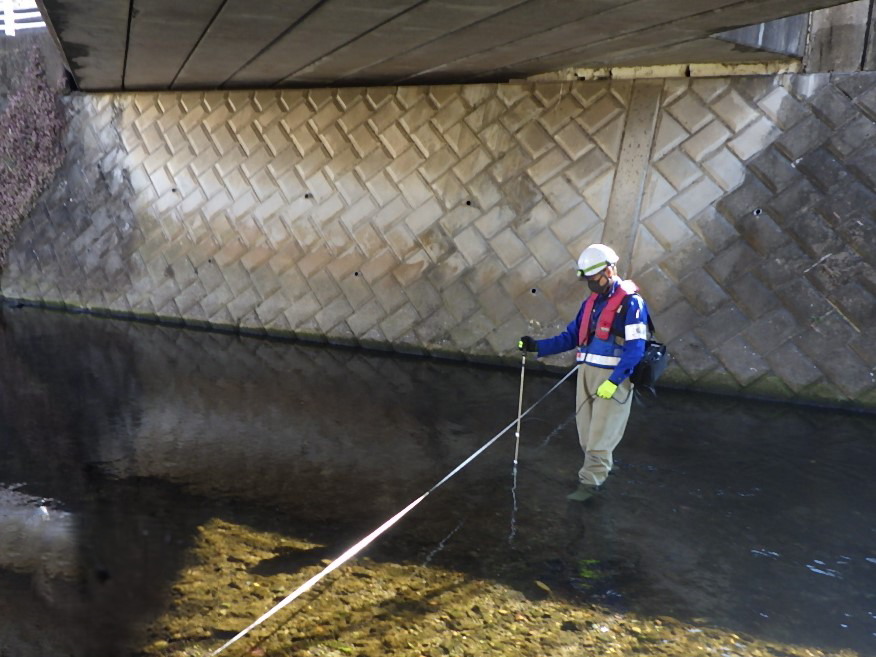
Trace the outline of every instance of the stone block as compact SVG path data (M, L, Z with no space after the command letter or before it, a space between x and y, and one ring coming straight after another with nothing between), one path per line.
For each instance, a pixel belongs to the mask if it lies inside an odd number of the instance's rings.
M657 267L652 267L643 272L636 274L635 281L640 287L641 295L645 300L650 312L658 313L664 310L680 299L682 295L677 285Z
M852 170L872 189L876 188L876 156L876 143L869 148L864 148L847 160L848 167Z
M529 255L529 251L511 229L505 229L492 238L489 243L493 250L507 268L512 268Z
M544 270L549 272L554 271L570 262L569 254L567 249L553 234L549 229L545 229L532 238L527 241L528 248Z
M406 303L401 307L385 319L379 323L379 327L388 340L392 341L396 340L406 333L412 330L420 319L414 306L410 303Z
M762 256L768 256L775 250L788 243L789 239L783 230L773 221L768 212L761 212L757 214L743 215L736 223L736 229L744 240Z
M803 331L792 314L783 307L778 307L765 314L747 328L743 333L748 343L756 349L762 355L768 354Z
M403 291L402 287L393 275L387 275L371 284L371 288L381 305L388 314L394 311L407 301L407 298Z
M672 207L676 209L679 213L687 219L689 219L701 212L713 203L723 196L723 192L719 186L713 182L710 178L704 177L676 196L671 202Z
M848 280L843 284L834 287L829 290L830 300L839 308L845 317L859 332L876 326L876 293L869 291L865 287L855 280Z
M501 262L494 254L490 254L467 272L465 279L467 284L472 291L478 293L497 282L506 274L507 270Z
M362 337L378 323L386 317L386 312L377 300L373 299L349 316L346 320L347 324L356 336Z
M682 144L682 149L692 158L698 163L716 150L722 147L733 134L719 121L713 121L693 135Z
M797 169L809 178L816 188L826 192L833 188L847 184L850 180L851 174L844 164L838 161L834 155L826 148L818 148L799 159L796 164Z
M623 111L623 107L612 94L607 94L602 96L585 110L582 114L577 117L577 122L591 135L606 125Z
M503 200L503 192L489 173L485 170L468 183L468 188L472 198L466 199L466 203L472 200L472 206L484 211L488 210Z
M530 256L500 278L500 282L503 288L508 292L509 296L516 299L520 295L538 285L544 278L546 274L535 259Z
M762 117L748 126L732 139L727 142L728 147L743 162L767 148L781 133L775 124L766 117Z
M501 325L513 316L517 316L517 308L513 301L499 285L494 285L489 287L477 296L477 300L481 311L485 316L489 318L494 325Z
M828 329L830 322L822 322L820 326L812 327L802 335L794 339L795 345L830 379L831 383L849 397L853 399L876 385L876 374L858 356L854 351L833 336Z
M455 249L451 241L444 233L438 225L434 225L420 234L417 238L425 253L433 263L441 262L447 254Z
M860 148L866 148L868 143L876 136L876 121L860 114L852 118L849 122L834 132L828 141L827 147L841 158L845 158Z
M717 350L716 354L724 366L741 385L746 386L769 371L769 364L761 358L741 336L736 336L725 343Z
M248 288L239 294L232 300L228 303L226 307L230 315L239 322L241 320L253 311L262 301L261 297L257 293L254 288Z
M758 269L762 279L767 286L774 290L802 276L805 269L813 263L812 258L806 254L793 242L789 242L772 250L766 254Z
M857 113L848 96L832 85L826 85L813 96L809 103L816 115L833 129L836 129L852 118Z
M603 153L601 149L595 148L587 152L584 156L579 158L564 172L564 176L579 190L583 190L594 181L607 171L613 168L613 162Z
M785 228L789 234L793 236L798 245L802 250L815 258L819 258L828 254L841 252L844 248L842 240L836 232L824 219L818 212L810 211L800 212L793 222L788 222Z
M803 104L782 86L777 86L758 101L758 107L763 110L769 119L783 130L787 130L795 124L809 115L809 112Z
M820 370L791 342L787 342L765 356L765 359L772 369L791 390L797 392L819 380L823 376Z
M695 381L721 365L713 356L710 351L694 333L688 332L670 342L667 347L673 361L677 364Z
M493 161L491 156L485 149L478 147L461 159L457 165L453 167L453 171L457 178L464 184L466 184L479 173L487 167Z
M669 207L665 207L650 216L645 222L648 229L666 250L671 250L675 246L690 238L693 233L684 221Z
M734 189L744 182L747 171L745 167L727 148L722 148L704 162L703 166L712 178L726 191Z
M733 303L726 305L710 316L701 321L695 328L695 332L709 349L713 352L723 344L742 332L751 322Z
M745 98L734 89L730 89L727 93L709 105L712 111L735 133L737 133L756 119L760 113L753 108Z
M478 302L476 298L462 281L458 281L441 292L444 306L457 322L461 321L470 316L478 309Z
M270 326L278 316L285 312L291 304L289 300L282 290L277 290L256 306L255 310L257 315L263 326Z
M320 270L309 276L307 281L308 285L321 304L324 306L342 294L340 288L330 274L325 270Z
M658 335L662 341L669 342L691 331L701 322L701 317L694 307L685 300L681 299L669 308L659 313L654 313L653 321Z
M339 285L345 298L346 298L353 310L358 310L369 301L373 299L373 294L369 286L361 275L352 275L339 280Z
M537 288L533 287L523 292L514 298L514 304L519 311L522 317L530 321L534 320L541 325L545 325L552 318L557 317L558 312L556 307L550 299Z
M695 270L680 280L677 287L696 310L703 316L709 316L730 299L725 291L703 270Z
M768 188L755 176L747 176L741 186L723 196L715 205L716 209L731 223L735 225L736 220L740 217L754 212L762 208L774 198L773 192Z
M752 159L748 165L749 169L755 173L764 184L774 192L780 192L785 189L796 180L800 178L800 174L792 163L774 147L770 147Z
M417 242L405 225L397 225L386 232L386 240L389 245L398 258L402 260L417 247Z
M861 358L862 362L872 370L876 370L876 327L872 326L865 328L863 332L852 337L847 343L849 347Z
M713 119L713 114L705 104L693 93L685 93L680 99L668 106L667 110L678 123L682 125L687 132L691 134L697 131Z
M568 244L584 232L602 221L600 217L585 203L580 203L552 223L550 227L554 233L564 244Z
M659 260L659 265L664 271L678 281L692 271L704 266L715 258L712 253L699 238L693 237L675 246L670 253Z
M818 190L806 179L802 177L799 180L770 200L769 204L772 216L778 225L787 228L795 223L800 215L808 211L822 200L823 194Z
M201 307L208 318L212 317L221 310L226 308L227 304L232 301L235 295L227 284L223 283L207 294L200 302Z
M545 198L557 215L563 215L573 208L580 205L581 201L581 194L562 177L558 176L550 180L540 188ZM554 219L551 223L555 223Z
M702 172L696 164L680 150L673 150L654 165L664 178L669 181L676 190L681 190L687 187L697 179L702 176Z
M556 143L563 149L573 162L595 146L587 134L577 123L571 122L555 134Z
M560 148L553 148L527 169L527 172L534 182L540 185L561 172L570 164L570 160Z
M736 242L714 257L706 266L707 270L717 282L725 286L738 279L758 264L759 259L756 253L744 242Z
M436 199L432 198L409 214L405 219L405 223L414 235L419 235L434 225L444 213L444 210Z
M748 317L755 319L780 306L780 302L776 295L751 272L738 279L734 278L724 285L733 298L737 306L745 312Z
M475 351L477 344L486 338L486 337L495 327L489 318L480 312L475 314L450 329L449 334L452 341L461 349L469 353Z
M783 286L776 288L775 292L782 303L794 316L801 326L808 326L832 312L833 308L819 291L806 278L799 278Z
M829 127L817 117L813 115L804 119L776 139L775 145L789 160L794 161L825 143L829 137L831 132Z
M454 243L459 252L470 265L476 265L488 252L489 246L476 227L470 226L453 238Z
M688 225L713 253L721 252L739 237L735 228L716 210L714 206L710 206L689 221Z

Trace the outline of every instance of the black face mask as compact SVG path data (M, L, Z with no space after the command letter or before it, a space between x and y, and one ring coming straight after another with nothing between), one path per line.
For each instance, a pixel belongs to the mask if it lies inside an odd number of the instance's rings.
M600 279L593 280L589 279L587 281L588 288L593 292L600 295L604 295L610 289L611 283L611 279L606 279L605 283L599 283Z

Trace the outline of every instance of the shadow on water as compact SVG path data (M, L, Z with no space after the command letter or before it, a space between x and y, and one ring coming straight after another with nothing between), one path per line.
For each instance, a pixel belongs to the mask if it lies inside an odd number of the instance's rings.
M424 491L508 423L516 414L518 374L511 371L175 329L24 309L2 308L0 327L0 655L120 655L142 640L144 630L165 605L199 528L214 518L308 538L319 548L281 548L246 568L253 576L295 572L338 554ZM870 484L876 465L876 418L865 416L669 391L635 410L602 498L585 507L565 502L581 460L572 417L573 385L565 384L523 421L515 540L509 544L512 431L368 550L369 558L388 563L428 563L511 585L533 600L556 595L574 604L598 603L617 610L690 620L782 642L876 654L876 492ZM528 404L549 389L556 377L527 376ZM417 613L410 600L386 613Z

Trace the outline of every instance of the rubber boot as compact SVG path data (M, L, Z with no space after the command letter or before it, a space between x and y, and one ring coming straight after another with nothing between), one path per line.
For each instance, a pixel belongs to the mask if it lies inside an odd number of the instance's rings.
M581 483L579 483L577 489L573 492L566 496L568 500L578 502L585 502L593 498L598 493L598 487Z

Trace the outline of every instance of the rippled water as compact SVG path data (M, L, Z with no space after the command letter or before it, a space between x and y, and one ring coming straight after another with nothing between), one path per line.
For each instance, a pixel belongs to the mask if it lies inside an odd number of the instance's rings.
M304 561L335 556L422 493L515 417L520 372L31 310L3 308L0 325L0 655L135 655L144 629L164 607L200 526L217 517L276 532L310 536L328 547ZM601 604L610 609L689 620L773 641L876 655L876 418L868 416L669 391L635 409L603 497L589 506L565 503L581 460L572 415L574 387L568 382L523 421L512 528L513 430L382 537L366 554L387 562L435 565L502 582L531 597L539 594L536 580L571 604ZM548 390L557 376L528 373L524 407ZM304 565L298 554L258 566L289 571Z

